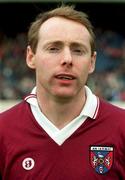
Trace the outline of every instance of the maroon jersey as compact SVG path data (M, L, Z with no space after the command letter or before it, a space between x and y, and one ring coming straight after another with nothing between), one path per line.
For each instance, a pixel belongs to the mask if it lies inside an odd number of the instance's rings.
M9 110L5 112L0 114L0 172L2 180L104 180L125 180L125 111L101 100L100 99L100 103L98 113L95 120L91 120L89 117L60 147L44 130L37 122L34 117L31 111L30 106L27 102L24 101Z

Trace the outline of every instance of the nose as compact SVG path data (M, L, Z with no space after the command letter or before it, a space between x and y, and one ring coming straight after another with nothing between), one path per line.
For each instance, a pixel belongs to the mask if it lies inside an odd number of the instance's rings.
M68 48L68 47L64 49L63 52L62 59L61 60L61 64L64 65L72 65L72 54L70 48Z

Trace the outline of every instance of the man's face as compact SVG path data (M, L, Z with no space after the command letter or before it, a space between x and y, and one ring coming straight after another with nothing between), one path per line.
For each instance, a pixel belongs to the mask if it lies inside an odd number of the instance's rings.
M35 55L32 51L28 46L27 53L27 62L28 66L36 70L36 82L37 88L40 92L52 97L67 98L72 98L83 92L83 87L87 81L88 75L93 72L95 65L96 53L92 55L91 52L90 39L90 35L87 29L81 24L74 21L59 17L53 17L44 22L40 28L38 44Z

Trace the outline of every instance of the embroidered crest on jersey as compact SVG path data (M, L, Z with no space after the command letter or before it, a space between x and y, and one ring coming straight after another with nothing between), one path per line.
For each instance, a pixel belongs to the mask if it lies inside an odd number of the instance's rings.
M104 174L108 172L110 170L113 163L113 147L105 146L91 146L90 149L90 161L91 165L98 174Z
M31 158L25 158L22 163L23 168L26 170L30 170L34 167L35 163L35 161Z

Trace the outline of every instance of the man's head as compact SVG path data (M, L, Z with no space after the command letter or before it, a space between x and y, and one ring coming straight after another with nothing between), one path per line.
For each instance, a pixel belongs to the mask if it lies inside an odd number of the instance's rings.
M86 27L90 34L90 43L92 55L95 50L95 36L93 31L93 27L91 23L88 18L87 14L83 12L77 11L72 7L74 6L62 6L60 7L50 11L48 11L44 13L39 14L34 22L32 23L28 33L28 42L33 52L35 53L38 44L39 38L39 31L42 24L49 19L53 17L62 17L71 20L75 21L82 24Z
M94 35L91 24L87 18L86 14L76 11L72 8L68 6L64 7L61 7L49 12L40 15L36 21L31 25L29 32L29 44L27 48L27 64L30 68L35 69L36 73L36 81L37 91L39 91L39 94L46 94L47 97L56 98L69 99L80 97L80 100L83 95L83 88L86 83L89 74L90 74L95 70L96 55L94 43Z

